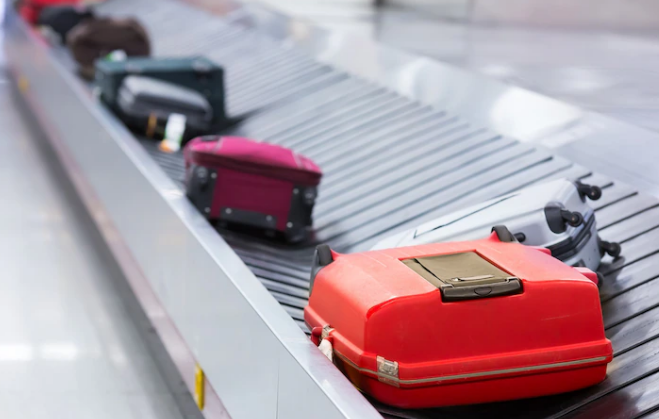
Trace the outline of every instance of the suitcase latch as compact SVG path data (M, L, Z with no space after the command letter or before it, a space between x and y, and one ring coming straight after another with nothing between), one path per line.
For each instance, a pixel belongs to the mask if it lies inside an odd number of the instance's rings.
M480 276L462 277L457 277L452 279L452 281L458 281L462 282L471 281L475 281L489 279L494 278L494 275L478 275Z
M378 380L381 382L389 384L399 388L399 369L398 362L394 361L390 361L380 356L376 357L377 364Z
M330 333L334 330L329 324L326 324L322 329L321 336L321 340L323 340L328 338Z

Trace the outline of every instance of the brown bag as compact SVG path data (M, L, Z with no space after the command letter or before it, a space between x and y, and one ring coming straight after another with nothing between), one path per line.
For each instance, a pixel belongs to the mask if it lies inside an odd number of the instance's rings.
M94 78L94 64L96 60L116 50L123 50L127 56L149 56L151 48L149 38L145 29L137 20L130 18L119 19L115 18L100 18L88 20L75 27L68 35L68 46L79 66L81 75L89 80Z

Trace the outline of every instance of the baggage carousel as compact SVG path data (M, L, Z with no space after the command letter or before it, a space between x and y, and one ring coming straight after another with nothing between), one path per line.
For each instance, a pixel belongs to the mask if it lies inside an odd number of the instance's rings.
M138 15L152 35L155 56L204 55L226 67L227 113L242 122L221 134L241 135L287 146L315 160L325 173L314 212L314 236L305 244L293 246L211 226L185 201L183 189L184 167L181 153L162 154L153 140L133 136L94 100L90 87L74 76L74 66L64 50L48 46L14 18L5 45L19 88L26 79L35 97L29 102L45 130L60 137L61 153L70 155L92 196L99 212L98 223L110 220L125 246L198 363L204 367L208 381L231 417L309 417L332 417L361 418L381 416L393 418L627 418L654 417L659 410L659 201L648 188L624 183L589 166L574 163L585 159L556 154L533 142L522 142L498 131L460 106L439 107L380 80L366 79L322 58L332 44L295 35L295 28L286 19L258 8L228 4L221 16L176 0L109 0L97 7L99 14ZM605 381L594 387L563 395L487 405L410 411L391 408L363 398L304 338L303 309L308 300L309 266L315 243L326 243L339 253L366 250L378 240L459 208L562 176L602 186L604 196L594 203L601 238L622 243L622 258L605 258L601 271L604 276L601 293L605 326L615 354ZM274 371L262 351L270 351L270 340L281 346L287 355L275 362ZM235 373L259 383L251 387L227 378ZM37 81L51 74L62 80L59 85ZM39 100L39 90L57 95L47 103ZM262 397L261 406L244 405L252 397ZM76 113L76 106L87 106L86 116ZM255 349L254 337L268 335ZM263 294L254 276L270 294ZM206 417L220 417L206 410Z

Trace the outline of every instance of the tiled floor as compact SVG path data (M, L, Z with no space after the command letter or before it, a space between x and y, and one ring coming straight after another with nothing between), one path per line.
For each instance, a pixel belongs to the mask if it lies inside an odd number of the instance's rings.
M2 271L0 282L0 418L127 419L174 419L182 417L174 398L149 355L141 334L128 315L102 259L97 255L88 236L59 187L51 172L18 110L4 72L0 72L0 194L0 264Z

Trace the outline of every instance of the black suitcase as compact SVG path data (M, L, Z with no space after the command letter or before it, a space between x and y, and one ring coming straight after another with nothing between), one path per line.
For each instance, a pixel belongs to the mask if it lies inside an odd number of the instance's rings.
M162 136L167 121L172 114L180 114L186 117L186 128L183 136L185 140L198 135L209 133L213 114L210 104L202 94L190 89L156 79L142 76L128 76L123 81L118 93L117 106L119 116L128 126L149 137Z
M89 19L93 19L94 15L92 10L86 7L64 6L51 6L43 9L39 15L37 22L38 26L44 26L49 28L58 35L61 42L65 43L69 32L79 24Z
M99 60L96 64L96 83L100 90L102 101L111 108L116 110L118 105L118 93L124 79L130 75L137 75L152 78L171 83L193 90L203 95L211 106L212 112L211 126L214 131L228 124L225 108L224 72L222 68L204 57L193 57L191 58L169 58L161 59L139 58L129 58L124 61L115 61Z

